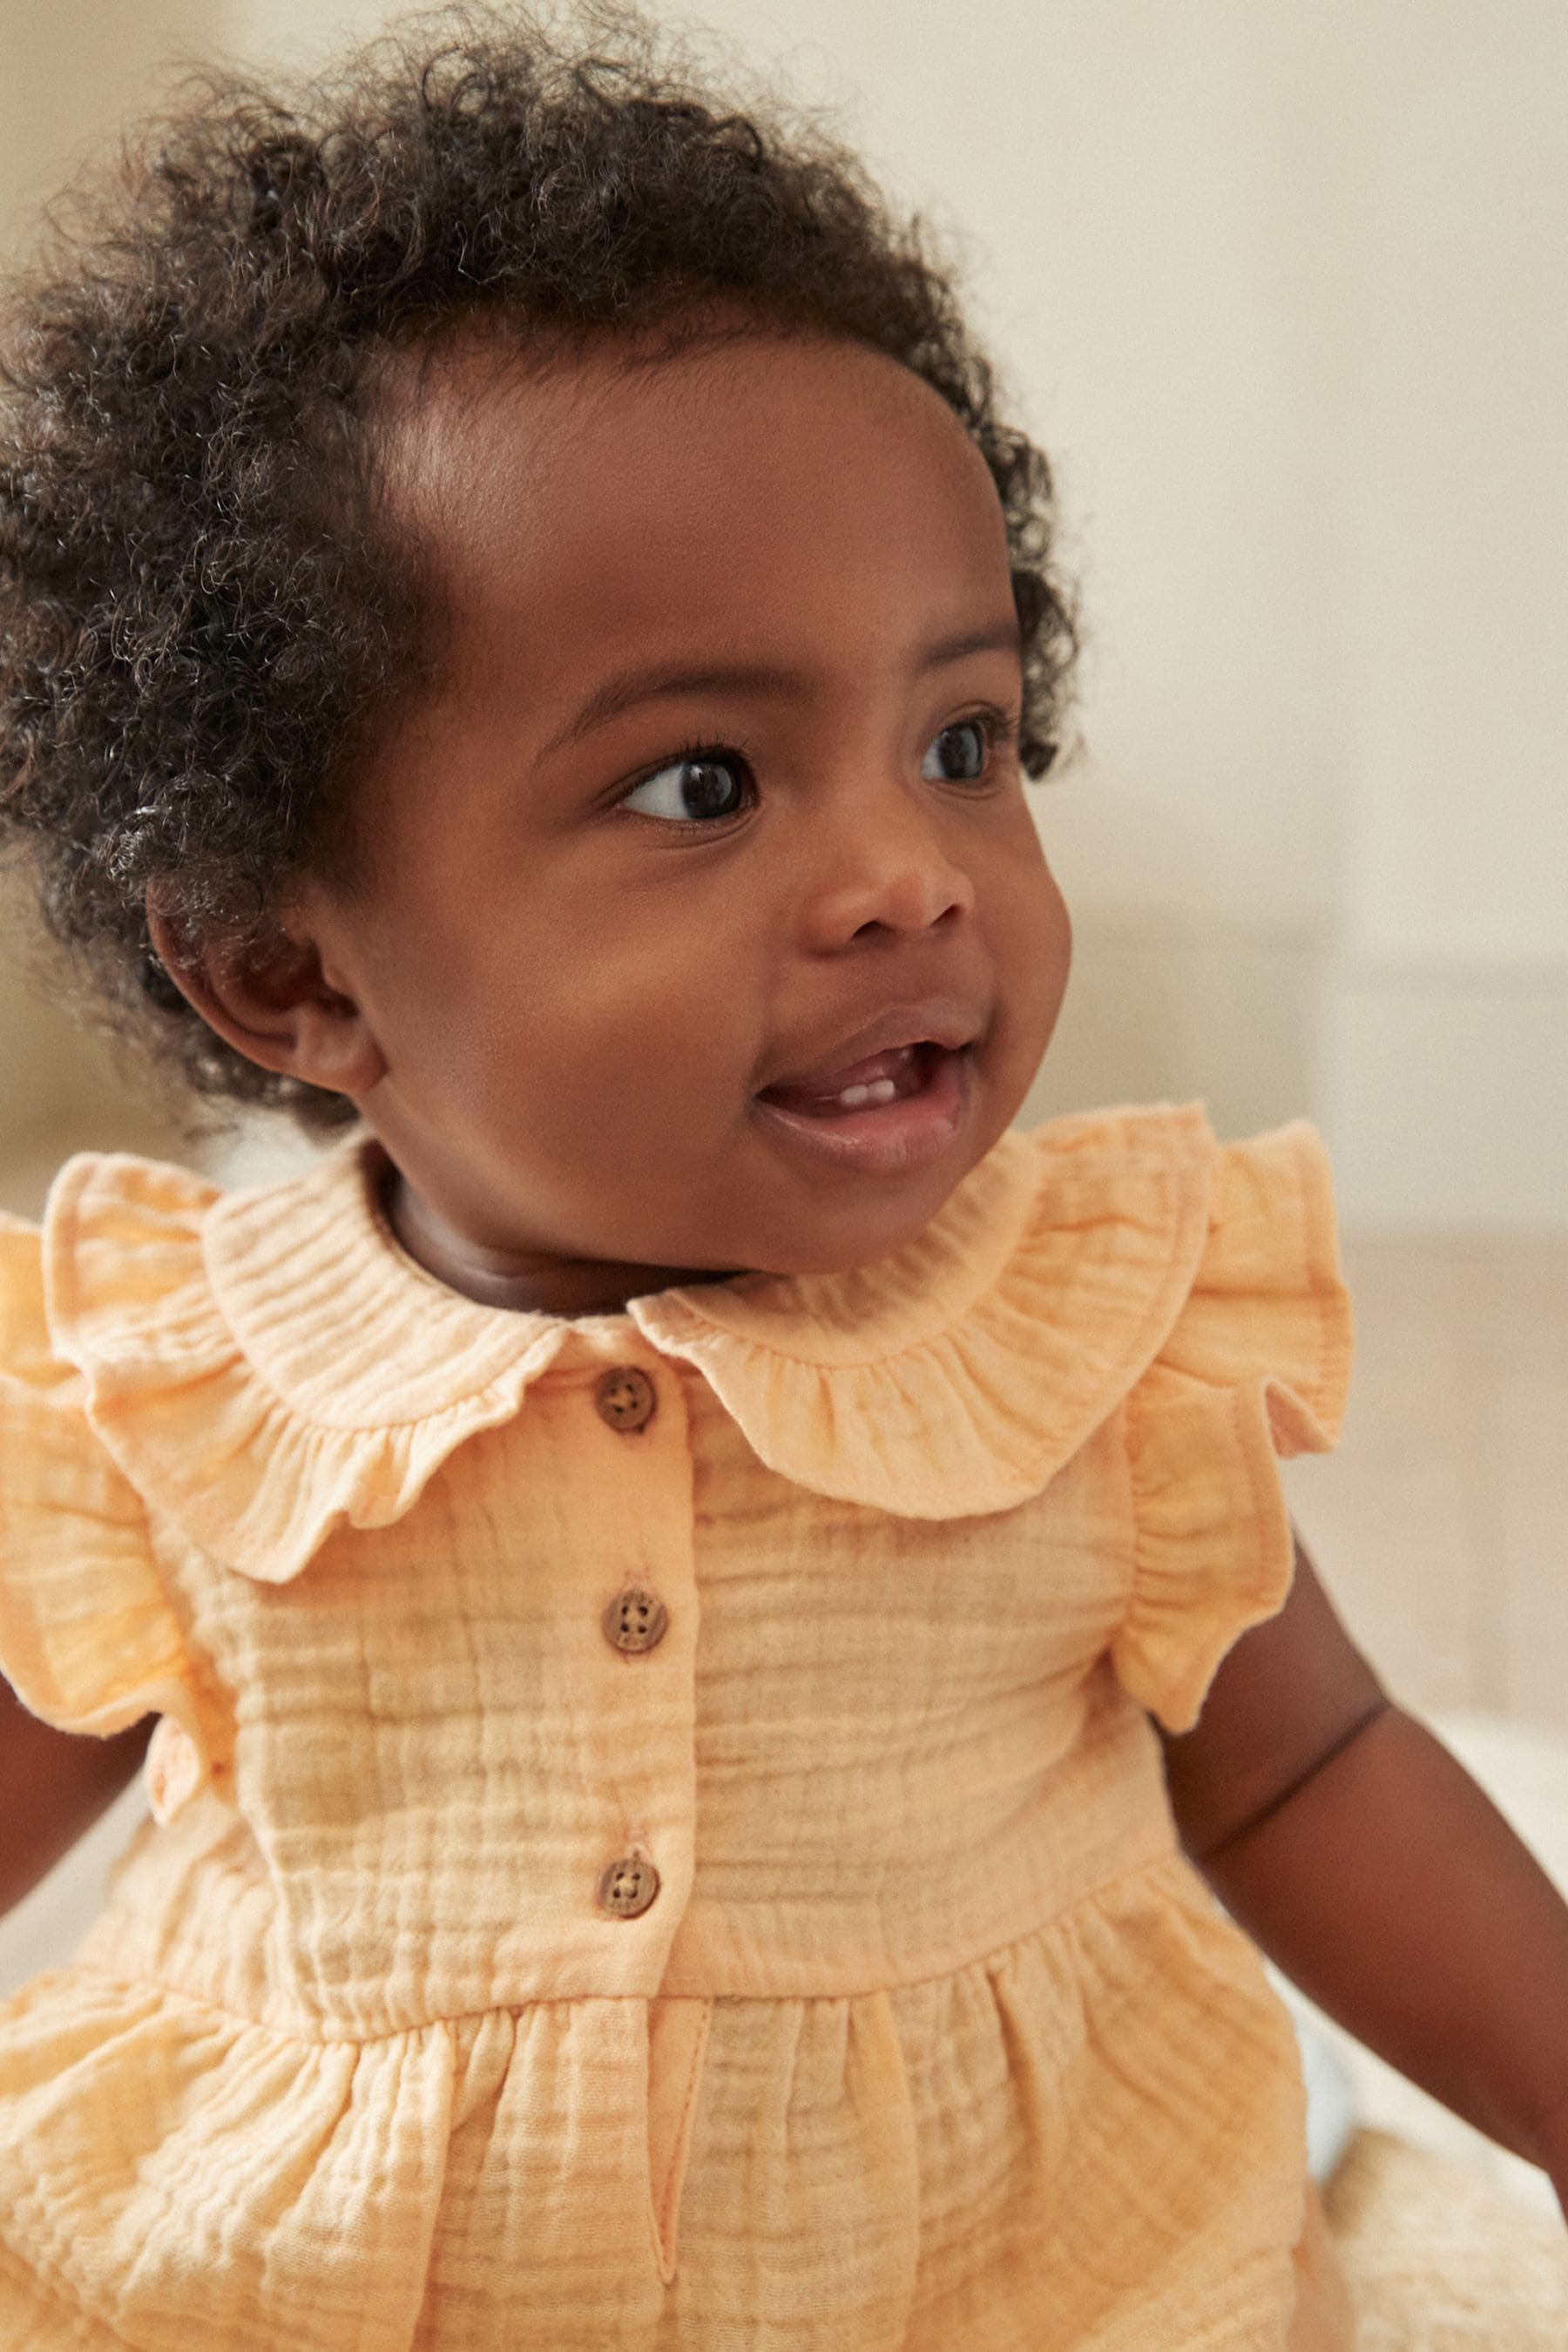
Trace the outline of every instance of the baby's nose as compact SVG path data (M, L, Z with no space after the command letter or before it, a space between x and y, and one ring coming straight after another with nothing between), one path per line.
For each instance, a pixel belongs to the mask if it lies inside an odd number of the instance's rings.
M811 910L812 943L826 951L878 929L902 934L921 934L943 924L952 929L975 909L976 893L973 877L944 845L935 827L918 812L910 812L902 822L862 826L853 846L841 836L824 845Z

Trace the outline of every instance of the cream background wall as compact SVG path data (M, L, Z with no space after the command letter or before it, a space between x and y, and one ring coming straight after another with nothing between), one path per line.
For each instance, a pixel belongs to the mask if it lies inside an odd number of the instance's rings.
M1568 1228L1568 798L1559 783L1568 698L1561 655L1568 610L1568 16L1551 0L1496 0L1484 14L1449 0L1078 0L708 1L693 16L759 63L781 60L801 95L835 103L886 181L961 243L978 310L1030 425L1057 456L1068 538L1089 622L1082 753L1037 799L1041 829L1079 918L1079 970L1031 1113L1123 1096L1202 1093L1230 1132L1305 1109L1329 1129L1348 1222L1370 1227ZM159 6L7 0L0 63L16 48L30 120L79 144L174 47L205 40L254 62L316 58L393 14L372 0L163 0Z

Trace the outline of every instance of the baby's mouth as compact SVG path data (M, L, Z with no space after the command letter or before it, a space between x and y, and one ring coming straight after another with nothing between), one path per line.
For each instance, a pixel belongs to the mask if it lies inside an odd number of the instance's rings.
M828 1118L877 1107L925 1092L945 1049L929 1041L884 1050L830 1076L804 1084L774 1086L763 1090L758 1099L804 1116Z
M891 1048L843 1069L768 1087L755 1098L755 1110L772 1143L818 1181L853 1174L892 1177L913 1173L950 1151L970 1115L977 1083L973 1045L950 1049L930 1040Z

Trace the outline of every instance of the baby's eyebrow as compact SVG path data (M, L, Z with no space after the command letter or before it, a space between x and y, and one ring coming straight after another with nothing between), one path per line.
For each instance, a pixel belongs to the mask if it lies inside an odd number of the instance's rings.
M565 727L544 746L542 756L549 756L577 740L626 709L644 703L704 693L729 692L803 700L809 695L812 681L806 672L755 664L703 665L699 667L650 667L617 673L595 690ZM919 677L984 652L1020 653L1022 634L1016 614L979 627L934 640L916 648L908 665L910 677Z

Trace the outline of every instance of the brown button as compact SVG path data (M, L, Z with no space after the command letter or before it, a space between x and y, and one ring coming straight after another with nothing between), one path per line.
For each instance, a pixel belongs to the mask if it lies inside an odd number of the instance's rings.
M657 1392L651 1380L637 1366L618 1366L605 1373L596 1385L595 1395L595 1408L607 1425L623 1433L642 1429L653 1416L657 1407Z
M625 1653L641 1653L653 1649L662 1638L668 1624L668 1612L659 1598L643 1588L628 1587L616 1596L603 1613L602 1626L612 1645Z
M636 1854L615 1862L602 1873L597 1888L597 1901L605 1911L618 1917L636 1917L649 1909L659 1889L659 1876L652 1863Z

